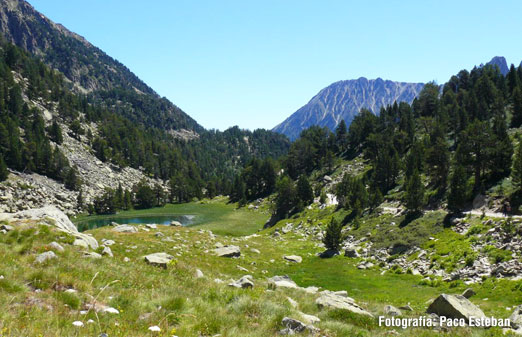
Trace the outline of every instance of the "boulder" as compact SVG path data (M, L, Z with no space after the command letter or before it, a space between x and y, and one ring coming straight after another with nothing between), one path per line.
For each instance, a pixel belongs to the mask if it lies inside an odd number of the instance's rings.
M281 333L279 334L288 335L292 335L298 333L304 332L306 329L306 325L302 322L298 320L287 317L283 317L282 324L285 328L279 332Z
M509 317L511 324L511 326L515 329L521 328L522 326L522 305L520 305L514 308L512 315Z
M144 259L148 264L161 267L165 269L167 268L168 264L173 258L174 257L166 253L155 253L145 256L144 255Z
M230 283L227 285L229 286L237 288L244 288L242 289L249 288L253 288L254 284L252 280L252 276L250 275L245 275L238 280Z
M138 229L134 226L124 224L122 225L114 226L113 231L123 233L137 233L138 231Z
M203 272L201 270L197 269L196 268L195 277L198 278L203 278L204 276Z
M389 305L386 305L384 309L384 313L389 316L401 316L402 313L401 312L399 309L393 306Z
M220 257L238 257L241 255L239 246L230 245L228 246L219 247L215 249L214 250L215 254Z
M62 247L59 243L52 241L54 242L52 242L48 245L53 249L59 252L63 252L64 250L63 245Z
M344 296L339 293L328 291L324 291L320 293L320 296L316 299L316 303L319 308L324 308L341 309L349 311L358 314L373 317L373 315L365 310L357 304L355 302L351 297Z
M286 275L284 276L275 276L271 278L268 279L269 285L272 288L298 288L297 284L287 276Z
M469 288L465 290L462 294L462 296L468 299L476 294L474 290L471 288Z
M472 303L466 298L460 295L454 295L442 294L434 300L427 309L427 313L433 313L439 316L443 316L454 319L464 319L468 322L470 317L481 318L486 316L481 309Z
M115 241L112 240L102 239L102 245L105 246L111 246L115 244Z
M302 262L302 258L301 256L293 255L287 255L283 256L283 260L284 259L291 262L300 263Z
M75 237L76 241L83 242L83 246L92 249L98 249L98 243L96 239L91 236L78 232L77 228L63 212L54 206L46 206L42 208L26 210L15 213L0 213L0 221L18 222L22 220L38 220L39 222L56 228Z
M0 230L2 230L6 232L8 232L14 230L14 227L9 225L4 225L6 224L0 226Z
M258 249L254 248L252 248L249 250L253 253L257 254L261 254L261 253Z
M317 317L316 316L307 314L300 312L300 315L304 322L308 324L315 324L320 322L321 320Z
M146 228L151 229L157 229L157 225L155 224L146 224L146 226L145 224Z
M106 255L110 257L113 257L113 254L111 248L107 246L104 246L101 254L104 255Z
M176 227L182 227L182 224L178 221L171 221L170 225Z
M101 259L102 257L103 256L95 252L84 252L83 256L84 258Z
M52 251L48 251L40 254L36 257L35 262L40 264L45 262L49 260L57 258L56 254Z

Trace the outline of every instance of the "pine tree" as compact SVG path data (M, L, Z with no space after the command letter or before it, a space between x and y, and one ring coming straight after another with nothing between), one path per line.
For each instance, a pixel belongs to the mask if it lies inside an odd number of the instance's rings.
M308 180L303 174L299 179L297 183L297 196L299 199L303 204L304 205L308 205L313 202L314 196L313 191Z
M3 181L7 179L9 172L7 169L7 166L4 160L2 155L0 153L0 181Z
M448 209L453 212L457 212L462 210L465 205L466 201L467 193L467 175L464 167L460 163L456 163L454 167L450 182L450 189L448 197Z
M285 176L278 181L277 186L277 195L275 200L276 214L282 217L286 217L294 210L298 203L297 192L293 182L289 176Z
M62 130L56 120L57 119L54 119L49 131L50 137L54 142L58 144L62 144L63 140Z
M417 212L421 210L424 205L425 195L424 185L422 183L420 175L418 170L414 170L412 174L408 179L406 187L406 193L405 198L406 208L411 212Z
M521 126L522 124L522 91L518 85L514 90L512 95L513 103L512 115L511 126L517 128Z
M341 223L332 218L331 222L328 225L326 229L325 235L323 239L323 243L328 250L338 251L339 250L343 240L342 229L343 227Z
M519 190L522 189L522 142L519 142L519 145L515 154L513 162L513 168L511 174L513 182L518 188Z

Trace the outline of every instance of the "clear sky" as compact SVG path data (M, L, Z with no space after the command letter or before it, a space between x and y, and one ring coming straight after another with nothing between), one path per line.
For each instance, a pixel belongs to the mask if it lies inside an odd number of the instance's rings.
M379 77L396 81L425 82L433 80L443 83L460 70L489 61L493 56L502 55L511 63L519 64L522 59L522 46L520 42L522 1L373 1L239 0L235 1L177 0L28 0L34 7L54 21L81 35L124 64L161 95L165 96L207 128L225 129L236 124L243 128L272 128L309 101L319 90L336 81L361 77L374 78Z

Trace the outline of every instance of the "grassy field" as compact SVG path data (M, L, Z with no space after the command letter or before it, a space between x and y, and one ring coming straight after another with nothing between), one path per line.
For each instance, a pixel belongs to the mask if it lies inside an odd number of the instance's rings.
M97 336L105 332L110 336L173 336L188 337L211 336L277 336L284 316L301 319L300 312L317 316L322 321L314 325L322 330L320 336L389 336L393 329L378 327L377 321L340 311L319 309L314 302L316 295L293 289L269 291L266 279L275 275L288 275L301 286L315 286L331 290L344 290L362 306L376 315L381 314L388 303L397 306L410 304L415 311L404 315L411 317L423 315L428 301L442 293L460 293L467 287L461 283L434 282L431 286L423 285L421 277L406 274L382 273L377 267L362 271L356 268L358 260L339 256L329 259L321 259L314 255L321 251L316 242L291 232L276 239L273 235L274 227L247 238L236 235L258 231L259 224L267 215L257 211L239 210L220 201L167 206L164 211L180 210L184 214L200 214L209 218L190 228L159 226L157 230L145 231L142 226L138 233L128 234L114 232L110 226L87 231L99 240L110 239L116 242L111 248L115 256L92 259L83 257L84 249L70 245L71 238L42 226L31 229L16 230L0 236L0 300L0 336ZM509 309L522 302L521 282L503 281L492 279L473 287L478 294L471 299L488 314L504 318L510 315ZM211 252L217 242L240 246L242 254L239 259L219 258ZM147 265L143 259L144 254L165 252L175 257L167 269ZM448 336L502 336L501 329L484 330L460 328L449 331ZM35 263L35 256L50 249L51 241L57 241L65 247L65 252L56 252L57 258L41 264ZM237 289L226 286L230 279L237 279L246 274L254 276L254 289ZM407 336L440 336L437 332L427 329L396 329L397 333ZM116 308L120 314L111 314L89 310L83 314L87 304L94 302ZM302 255L304 261L299 264L287 262L282 257L290 254ZM223 229L222 234L214 238L201 228ZM291 307L287 296L298 302L298 308ZM197 268L206 275L202 278L194 277ZM150 332L147 328L158 325L161 332ZM73 321L82 321L84 327L74 327ZM438 233L442 239L446 235L444 230ZM237 229L242 223L247 229ZM259 249L260 254L253 252L252 248Z
M270 215L267 211L255 211L244 208L238 208L236 204L227 202L228 198L216 198L212 200L207 199L200 201L183 204L168 204L163 207L150 209L123 211L117 214L108 216L80 216L71 220L75 223L92 219L100 219L105 217L116 218L130 218L140 216L144 217L149 216L190 215L194 215L195 217L191 226L195 226L199 228L211 230L217 234L236 236L247 235L254 233L262 228L264 224L268 219Z

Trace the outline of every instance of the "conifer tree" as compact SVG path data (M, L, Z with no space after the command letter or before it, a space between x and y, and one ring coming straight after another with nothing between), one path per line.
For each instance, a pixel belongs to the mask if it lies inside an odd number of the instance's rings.
M323 243L328 250L338 251L339 250L343 240L342 230L343 224L332 218L326 229L325 235L323 239Z
M461 164L457 162L454 166L453 172L451 176L450 184L450 188L448 198L448 209L453 212L457 212L462 210L466 202L467 192L467 175L465 169Z
M405 201L406 207L410 212L417 212L421 210L424 205L425 196L425 192L419 172L415 169L412 174L408 179L406 187Z
M9 173L7 169L7 166L4 160L2 155L0 153L0 181L3 181L7 179Z
M513 91L512 97L513 101L512 118L511 122L511 126L517 128L521 126L522 124L522 91L518 85Z
M522 142L520 142L518 146L514 157L513 164L513 168L511 174L513 183L517 186L519 190L522 189Z
M308 180L305 175L302 175L299 179L297 183L297 196L299 199L303 204L304 205L308 205L313 202L314 197L313 192L313 191Z

